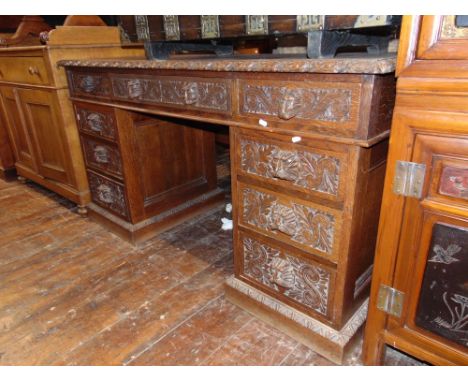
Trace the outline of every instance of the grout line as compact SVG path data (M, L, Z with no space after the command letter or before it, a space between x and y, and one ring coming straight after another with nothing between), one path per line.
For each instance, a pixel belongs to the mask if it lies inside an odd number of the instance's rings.
M128 359L121 364L125 366L134 361L143 354L155 346L159 342L165 338L194 317L194 316L198 314L203 310L209 305L213 303L217 300L223 297L222 294L208 301L207 303L191 314L185 319L183 320L166 333L159 337L155 341L151 341L149 345L135 355L131 355Z

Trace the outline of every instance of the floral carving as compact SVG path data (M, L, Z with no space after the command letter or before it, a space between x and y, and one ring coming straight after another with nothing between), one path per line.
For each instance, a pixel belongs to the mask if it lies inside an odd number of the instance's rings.
M440 180L439 191L441 194L459 198L468 199L468 168L460 168L447 166L443 168Z
M242 217L243 221L260 229L273 233L280 232L289 236L291 240L298 243L328 254L332 253L334 237L335 219L333 215L324 212L310 207L291 202L290 205L282 204L276 197L253 189L245 188L243 191L243 204Z
M337 122L347 122L350 118L352 91L348 89L328 88L322 88L318 87L310 88L299 88L292 90L286 87L262 85L251 85L243 83L241 90L243 100L242 105L242 112L250 114L257 114L277 116L283 119L289 119L293 117L301 119Z
M112 77L112 84L114 95L119 99L144 101L152 103L175 105L191 105L198 108L226 111L230 111L230 90L227 83L221 81L189 80L186 81L177 79L167 78L141 77L136 78L116 77Z
M106 138L114 139L116 138L115 123L112 113L102 113L90 110L79 108L77 111L77 117L79 124L81 130L93 133Z
M106 96L110 95L110 89L108 80L98 75L94 75L77 73L72 73L73 90L86 94L98 96Z
M329 272L317 266L312 265L279 250L273 248L249 238L243 238L244 264L244 273L256 281L281 294L321 314L326 315L327 313L330 276Z
M295 185L303 188L333 195L337 195L339 183L339 179L340 163L339 159L334 157L302 150L285 150L275 145L243 139L241 141L241 164L242 170L252 174L271 179L278 179L290 181Z
M468 346L468 328L465 327L468 325L468 297L458 294L454 294L448 301L447 296L447 292L443 292L443 300L448 310L451 317L451 321L449 322L440 317L440 316L434 319L435 323L440 326L451 331L456 332L464 336L463 341L466 341L466 345Z
M123 186L90 172L88 172L88 177L90 189L93 201L102 206L123 217L128 218L128 213L125 198Z

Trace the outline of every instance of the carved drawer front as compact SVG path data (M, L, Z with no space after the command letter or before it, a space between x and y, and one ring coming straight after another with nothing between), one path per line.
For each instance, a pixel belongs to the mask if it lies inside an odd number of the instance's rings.
M243 277L265 292L307 313L313 312L326 317L332 314L329 308L335 280L335 272L330 269L312 261L306 260L296 255L291 251L287 251L265 242L254 238L244 232L240 232L240 247L242 262L241 272Z
M129 214L126 199L124 185L97 174L91 171L88 171L88 178L91 195L93 202L121 217L129 220Z
M322 198L340 200L344 198L344 189L345 185L342 179L346 176L344 172L346 168L346 154L307 147L294 144L287 144L265 139L257 140L247 136L240 135L237 142L239 155L238 162L240 167L239 172L251 177L260 178L264 181L290 189L294 189L304 192L311 192Z
M338 127L355 128L357 123L357 117L360 94L360 84L319 82L263 81L249 81L239 80L240 89L239 106L241 115L261 117L267 120L299 124L306 122L315 121L314 125L326 127Z
M228 80L181 77L131 76L118 76L116 75L111 78L112 82L113 94L116 99L121 100L179 107L186 109L198 109L212 112L231 113L231 82Z
M121 155L119 150L116 146L102 142L86 136L82 134L81 138L86 164L89 167L103 171L117 177L123 178Z
M239 219L242 226L252 229L284 242L333 261L337 260L337 250L339 243L341 220L340 214L334 210L325 207L278 194L259 188L245 185L239 182L238 194L239 200Z
M4 81L24 83L43 85L49 84L50 82L47 65L43 57L34 57L0 57L0 81Z
M69 75L70 89L72 95L79 95L91 97L102 98L110 98L111 94L111 88L109 79L105 75L97 73L87 73L77 72L71 71Z
M78 122L79 129L83 132L95 135L104 138L116 141L117 139L116 123L114 114L112 109L107 110L96 110L92 108L80 107L76 106L76 118Z

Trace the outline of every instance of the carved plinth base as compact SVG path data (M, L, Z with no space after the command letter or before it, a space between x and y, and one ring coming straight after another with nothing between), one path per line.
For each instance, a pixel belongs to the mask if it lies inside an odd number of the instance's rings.
M226 283L226 297L233 303L241 307L262 320L281 330L318 353L339 365L343 364L360 336L367 313L368 299L363 304L342 328L338 331L271 297L235 278L231 277Z
M137 223L133 224L116 216L94 203L88 204L88 215L91 219L100 223L117 235L135 245L144 241L166 230L207 210L224 203L224 192L220 189L216 189L197 197L187 201L171 209L165 211L157 215Z

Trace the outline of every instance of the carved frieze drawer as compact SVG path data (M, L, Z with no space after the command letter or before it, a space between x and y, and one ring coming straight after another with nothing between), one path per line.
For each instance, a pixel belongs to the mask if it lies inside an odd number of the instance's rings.
M87 73L71 71L69 73L69 79L70 91L72 95L77 95L90 97L103 98L110 98L111 94L111 87L110 82L106 75L98 73Z
M344 196L345 180L346 176L347 158L345 152L336 152L294 144L289 144L262 138L258 139L249 136L239 135L237 139L239 158L239 173L260 179L276 185L280 185L286 188L314 194L321 198L325 198L333 200L342 200Z
M117 135L115 117L112 109L96 108L90 108L83 106L76 106L76 117L80 131L115 141L117 140Z
M263 119L274 122L279 122L295 124L301 127L309 125L309 127L325 130L335 128L353 130L357 127L358 111L361 93L359 84L334 82L316 82L308 81L304 82L282 81L249 81L239 80L240 91L239 102L240 114Z
M341 214L332 209L279 194L260 188L238 183L239 213L239 222L242 226L262 233L291 245L333 261L337 261L337 250L339 246L341 223Z
M312 313L320 316L327 317L331 316L330 301L333 294L335 279L335 272L327 267L301 257L291 251L280 248L241 231L239 243L242 261L241 276L265 292L279 299L308 314Z
M81 139L86 163L87 166L104 172L120 178L123 178L121 154L117 146L99 141L85 135L81 135Z
M93 202L113 213L128 220L129 216L124 185L109 179L92 171L87 171L91 197Z
M174 107L182 107L185 109L201 110L226 114L231 114L231 80L194 78L192 77L149 76L137 75L127 76L113 75L111 78L114 98L118 100L169 106Z

